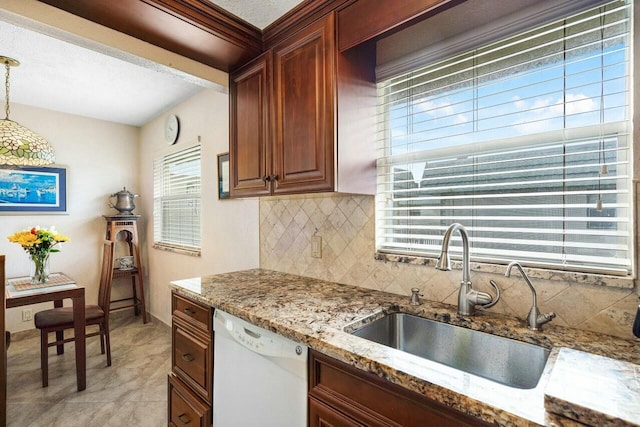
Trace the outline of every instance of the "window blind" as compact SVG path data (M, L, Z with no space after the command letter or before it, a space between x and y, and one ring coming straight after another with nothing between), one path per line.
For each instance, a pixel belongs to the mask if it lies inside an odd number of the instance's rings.
M633 252L631 171L633 167L631 153L630 3L614 1L378 84L378 173L376 243L378 251L433 256L439 253L444 231L453 222L462 223L469 230L472 260L503 263L516 259L528 265L558 269L626 275L631 273ZM454 240L451 252L460 251L460 241Z
M201 178L201 145L196 145L189 148L166 155L154 161L154 242L158 244L179 249L194 250L199 250L201 241L200 224Z

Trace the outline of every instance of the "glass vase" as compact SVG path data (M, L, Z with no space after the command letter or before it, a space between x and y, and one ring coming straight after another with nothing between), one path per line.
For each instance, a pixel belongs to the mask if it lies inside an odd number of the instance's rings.
M30 270L31 284L38 284L47 283L49 280L49 253L40 256L36 255L31 256Z

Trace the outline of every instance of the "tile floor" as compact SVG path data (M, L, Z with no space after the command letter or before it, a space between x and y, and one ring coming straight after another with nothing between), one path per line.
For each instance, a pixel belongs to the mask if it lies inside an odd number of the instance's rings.
M87 339L87 389L81 392L76 390L75 361L73 343L65 345L65 354L60 356L55 355L55 347L49 348L49 387L41 388L40 354L39 335L11 342L8 352L7 411L8 426L23 427L49 426L62 427L87 427L114 426L165 427L167 423L167 375L171 367L171 332L169 327L156 320L143 325L141 319L125 312L115 312L111 318L112 367L106 367L106 356L100 353L99 338L94 337Z

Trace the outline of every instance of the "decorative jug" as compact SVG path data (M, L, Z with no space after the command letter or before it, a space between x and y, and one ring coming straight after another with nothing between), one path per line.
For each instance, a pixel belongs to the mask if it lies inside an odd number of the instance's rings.
M119 211L119 215L131 215L133 210L135 207L133 200L135 197L139 197L139 195L129 192L124 186L123 190L116 193L110 195L110 199L116 196L116 205L110 202L109 206Z

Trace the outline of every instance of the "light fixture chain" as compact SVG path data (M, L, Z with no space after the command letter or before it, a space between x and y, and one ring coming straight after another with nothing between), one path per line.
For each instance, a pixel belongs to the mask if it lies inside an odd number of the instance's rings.
M5 88L6 100L5 111L6 115L5 120L9 120L10 108L9 96L10 92L10 81L9 77L10 71L10 66L9 61L5 61L6 72L5 75Z

